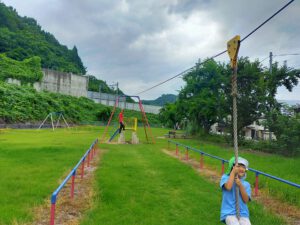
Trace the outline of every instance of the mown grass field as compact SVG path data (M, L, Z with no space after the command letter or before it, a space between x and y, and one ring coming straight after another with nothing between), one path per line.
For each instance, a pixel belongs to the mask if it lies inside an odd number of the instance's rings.
M160 149L168 147L165 139L156 138L157 143L154 145L145 143L137 145L117 145L101 144L100 148L107 149L96 172L94 207L87 212L83 219L81 224L199 224L219 224L219 216L221 193L217 185L207 181L189 166L184 164L179 161L164 154ZM91 144L103 132L103 128L95 127L86 127L68 130L57 130L53 132L49 130L9 130L0 132L0 224L12 224L16 222L20 224L32 221L34 217L33 208L44 203L48 199L64 177L68 174ZM251 202L250 206L252 224L285 224L282 220L266 211L258 204ZM256 156L247 152L251 166L275 175L274 166L268 171L258 166L267 165L272 162L272 157L263 155ZM204 146L209 152L228 159L232 153L218 147L210 146ZM282 159L280 171L293 168L296 166L287 159L277 156ZM163 129L153 129L154 136L161 137L168 131ZM220 169L220 165L212 160L204 159L207 163ZM143 129L139 129L139 136L142 142L145 142ZM199 146L200 142L189 140L187 144ZM290 195L297 194L295 188L290 190ZM263 164L257 164L253 162L263 162ZM299 170L293 172L298 174L299 179Z
M221 193L217 185L207 181L188 165L183 164L179 161L154 148L149 144L132 146L126 145L121 148L117 145L105 145L104 148L110 149L103 157L101 165L97 173L97 182L98 194L95 200L94 208L87 213L82 222L83 225L114 224L122 224L126 225L141 224L172 224L185 225L197 224L202 225L221 224L219 220ZM253 224L284 224L284 222L275 216L268 213L255 203L251 204L252 220Z
M99 129L89 128L84 129L77 129L67 130L59 129L54 132L51 130L8 130L0 132L0 224L12 224L13 221L18 222L27 222L33 220L32 208L43 203L45 199L49 199L52 193L57 187L59 183L72 169L99 134Z

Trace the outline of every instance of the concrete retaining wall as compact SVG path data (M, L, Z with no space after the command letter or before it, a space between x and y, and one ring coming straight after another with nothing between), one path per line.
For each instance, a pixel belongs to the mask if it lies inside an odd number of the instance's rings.
M65 94L78 97L82 96L87 97L87 92L88 78L83 76L76 75L71 73L66 73L47 69L43 69L43 77L41 82L38 82L34 83L34 88L38 91L46 90L50 92Z

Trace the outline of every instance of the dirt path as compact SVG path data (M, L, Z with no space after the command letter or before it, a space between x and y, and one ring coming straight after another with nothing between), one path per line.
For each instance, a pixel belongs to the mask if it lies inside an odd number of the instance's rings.
M92 201L95 195L93 188L94 178L95 174L94 172L99 165L100 160L101 156L105 150L101 149L100 152L98 148L96 151L97 152L94 158L90 163L90 167L85 166L83 179L81 179L81 169L79 169L75 179L74 199L70 200L70 188L71 184L69 181L66 185L61 191L58 196L57 199L55 215L55 225L77 225L82 217L82 216L86 210L92 207ZM34 223L29 223L36 225L49 225L50 219L50 198L41 207L35 208L34 212L35 218Z
M252 192L252 199L263 205L265 209L281 217L290 225L300 225L300 209L287 203L284 203L272 197L265 191L260 189L259 194L256 198ZM198 162L194 159L189 159L188 161L183 159L178 159L182 162L190 165L196 170L203 176L213 182L218 184L221 177L221 173L215 170L204 165L204 168L202 169L199 168L199 162ZM168 155L175 158L179 158L176 156L174 151L170 151L166 149L162 149L163 152Z

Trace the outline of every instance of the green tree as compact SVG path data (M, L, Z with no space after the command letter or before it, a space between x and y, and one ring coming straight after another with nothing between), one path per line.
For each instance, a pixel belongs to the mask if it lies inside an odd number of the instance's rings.
M182 109L179 113L185 117L195 126L196 130L203 129L207 133L209 132L211 125L217 122L222 123L226 122L232 133L232 125L231 121L232 115L232 107L231 82L232 72L230 66L210 60L199 65L182 79L187 83L179 93L179 97L177 105L177 110ZM241 134L242 129L256 121L269 112L271 111L264 106L272 103L274 106L276 102L275 96L277 89L280 85L285 85L290 91L297 82L299 75L298 71L289 70L282 68L274 67L274 78L268 79L268 70L261 65L257 60L252 62L246 57L241 57L238 61L238 78L237 82L238 88L238 95L237 99L238 111L238 132Z
M159 115L159 119L164 126L171 128L173 128L176 123L177 121L178 123L178 118L177 109L175 104L169 103L171 104L166 104L165 106L161 108Z
M237 119L237 123L238 127L237 128L240 139L242 137L241 132L243 128L251 124L261 118L263 113L262 101L263 101L265 93L264 87L261 85L261 81L264 69L261 64L257 60L252 62L246 57L242 57L238 60L237 83L238 88L237 105L238 115ZM224 89L225 91L226 98L225 110L230 117L226 121L232 135L233 130L231 118L233 118L232 113L232 86L231 82L232 72L230 65L226 65L226 71L225 76L227 81Z
M284 64L281 68L276 61L272 66L272 73L270 74L269 70L265 71L262 75L262 80L261 84L265 92L262 101L262 106L264 107L264 111L266 119L265 125L268 127L271 132L273 132L273 124L276 123L276 116L280 111L282 106L277 101L275 97L277 93L278 88L282 86L286 88L290 92L292 91L293 87L297 86L300 75L300 70L291 68L289 68Z
M195 69L186 75L183 79L186 83L185 87L180 91L179 96L178 104L181 109L182 116L187 119L195 126L195 130L203 129L207 134L209 131L211 126L215 123L221 120L226 117L224 109L225 97L224 88L226 84L226 77L223 76L225 71L223 65L219 64L213 60L208 60L210 61L206 61Z
M6 54L0 54L0 80L4 81L8 78L12 78L20 80L23 83L33 83L41 80L43 76L41 68L41 59L37 56L26 59L20 62L9 58L4 55Z
M300 154L300 145L299 147L300 139L300 120L295 117L291 112L292 110L291 108L284 106L282 107L286 110L283 110L285 113L283 113L279 111L273 112L272 116L273 122L270 126L276 137L276 141L277 147L279 152L288 155L295 155Z

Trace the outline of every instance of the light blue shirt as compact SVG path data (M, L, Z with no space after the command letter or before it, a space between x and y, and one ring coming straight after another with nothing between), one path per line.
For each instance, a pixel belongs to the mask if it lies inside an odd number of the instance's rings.
M236 185L234 181L233 188L229 191L225 189L224 184L228 181L229 177L229 175L224 174L221 179L220 184L221 189L222 187L222 197L221 214L221 218L220 216L221 221L224 221L228 215L236 215L235 198L235 191ZM239 197L240 213L241 217L245 217L249 218L249 211L246 203L242 200L241 194L240 192ZM249 197L250 200L251 198L251 187L249 183L243 179L241 179L242 184L245 188L246 192Z

